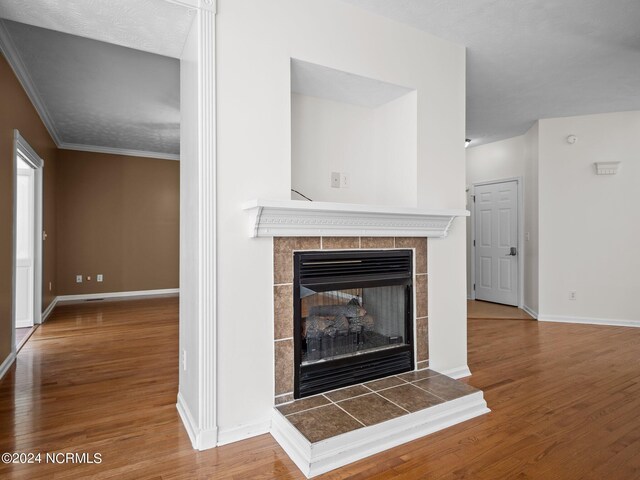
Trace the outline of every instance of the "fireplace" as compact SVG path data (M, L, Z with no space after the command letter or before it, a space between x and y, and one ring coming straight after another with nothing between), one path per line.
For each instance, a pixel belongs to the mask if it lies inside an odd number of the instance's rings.
M413 250L388 250L305 251L294 253L293 301L294 317L294 397L299 398L358 383L412 370L414 366L413 327Z

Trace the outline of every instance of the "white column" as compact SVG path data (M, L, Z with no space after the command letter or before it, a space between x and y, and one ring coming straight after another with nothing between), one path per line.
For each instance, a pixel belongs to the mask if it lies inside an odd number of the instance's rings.
M216 347L217 343L216 288L216 97L215 70L215 26L216 0L167 0L193 9L194 19L181 59L181 193L180 260L180 381L177 407L194 447L202 450L217 446L217 396Z

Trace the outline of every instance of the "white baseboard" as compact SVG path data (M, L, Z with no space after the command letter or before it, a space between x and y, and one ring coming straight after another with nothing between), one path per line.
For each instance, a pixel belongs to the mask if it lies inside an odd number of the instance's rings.
M218 443L218 430L217 428L210 430L203 430L198 427L191 413L189 408L181 394L182 393L178 393L176 407L192 444L193 448L201 451L216 447Z
M62 295L57 297L58 302L81 300L91 300L133 297L140 297L164 295L168 295L179 294L179 288L175 288L173 289L150 290L117 292L97 293L86 294L66 295Z
M365 427L312 444L276 409L273 408L271 434L307 478L313 477L437 431L489 412L481 391L473 394L420 411L402 416L373 426Z
M243 425L227 429L219 428L217 445L220 446L247 439L259 435L269 433L271 429L271 420L266 420L266 421Z
M4 361L0 365L0 379L2 379L3 378L5 374L12 365L16 358L16 354L15 352L11 352Z
M540 314L537 320L544 322L573 323L611 326L634 327L640 327L640 319L636 320L618 319L597 318L585 317L578 317L558 315L552 315Z
M521 308L528 314L535 319L538 319L538 313L527 306L525 305L524 304Z
M181 394L182 393L178 393L177 398L177 402L176 406L177 410L193 446L194 449L197 449L198 432L198 428L192 416L188 407Z
M59 298L60 297L55 297L51 303L49 305L44 311L41 318L41 323L44 323L50 315L54 309L58 302Z
M457 379L468 377L472 375L471 371L467 365L462 366L453 368L441 370L432 366L429 368L432 370L452 378Z

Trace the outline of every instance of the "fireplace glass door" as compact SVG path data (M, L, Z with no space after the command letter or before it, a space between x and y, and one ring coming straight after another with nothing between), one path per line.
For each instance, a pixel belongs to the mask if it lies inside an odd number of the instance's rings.
M365 251L364 250L332 252L302 252L294 254L294 359L296 364L294 394L297 398L413 369L412 324L413 305L412 300L412 250Z
M316 292L307 288L301 301L302 327L302 345L301 360L303 365L341 358L351 355L384 350L405 344L405 329L407 294L405 285L394 285L390 286L367 287Z

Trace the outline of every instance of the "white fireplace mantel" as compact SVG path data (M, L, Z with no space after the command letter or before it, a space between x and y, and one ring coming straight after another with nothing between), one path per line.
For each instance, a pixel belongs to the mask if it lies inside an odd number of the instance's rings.
M469 216L469 212L463 209L437 210L399 207L288 200L266 200L258 199L246 203L242 208L250 214L250 237L302 236L392 236L415 237L446 237L451 224L455 218Z

